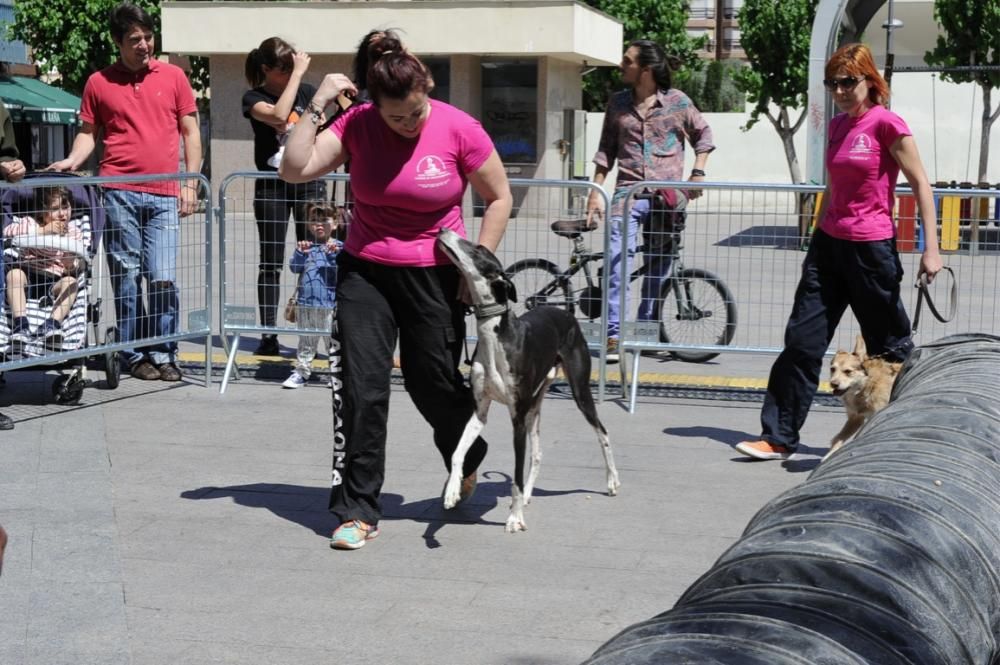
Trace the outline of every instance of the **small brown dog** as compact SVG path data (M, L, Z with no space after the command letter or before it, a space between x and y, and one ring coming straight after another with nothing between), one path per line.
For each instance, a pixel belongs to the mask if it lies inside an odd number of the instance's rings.
M886 406L889 400L893 384L902 366L901 362L890 362L880 358L868 358L863 337L858 334L853 352L839 351L833 357L830 367L831 375L830 384L834 394L841 398L847 413L847 422L832 440L829 452L823 459L825 460L853 436L872 415Z

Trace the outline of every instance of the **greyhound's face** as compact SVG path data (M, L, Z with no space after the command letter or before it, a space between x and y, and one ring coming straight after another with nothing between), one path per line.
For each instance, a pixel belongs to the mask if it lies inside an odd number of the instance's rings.
M437 238L438 245L459 269L465 278L475 305L485 305L495 303L505 304L516 299L516 293L513 285L507 277L500 262L493 253L483 246L471 243L449 229L442 229Z

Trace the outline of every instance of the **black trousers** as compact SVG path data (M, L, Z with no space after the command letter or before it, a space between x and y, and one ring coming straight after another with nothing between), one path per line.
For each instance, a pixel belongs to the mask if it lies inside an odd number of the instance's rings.
M312 200L326 200L326 184L319 181L296 184L287 183L281 180L255 180L254 213L257 224L259 247L258 299L261 325L272 327L276 325L278 304L280 299L280 277L284 263L287 228L290 214L295 222L296 242L307 239L305 204Z
M795 296L792 311L785 330L784 348L772 367L761 417L762 439L794 450L799 444L799 432L806 419L819 382L824 356L844 312L849 305L859 323L869 356L882 356L891 361L903 361L913 349L911 325L900 298L900 285L903 273L894 238L880 241L862 242L839 240L817 230L811 241Z
M465 334L464 307L457 297L460 275L453 265L425 268L394 267L367 262L342 252L338 259L337 324L343 371L342 400L334 438L334 480L329 507L340 523L355 519L374 524L382 517L379 498L384 479L390 385L394 351L398 340L404 385L418 410L433 430L433 439L447 470L459 439L474 410L474 398L459 369ZM476 470L486 455L487 443L479 437L464 460L463 476Z

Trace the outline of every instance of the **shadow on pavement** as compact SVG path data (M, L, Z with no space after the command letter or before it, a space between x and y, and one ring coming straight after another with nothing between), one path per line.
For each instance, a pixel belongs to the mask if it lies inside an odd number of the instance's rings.
M209 486L183 491L179 497L192 500L203 500L228 498L240 506L266 509L278 517L300 525L325 538L329 537L337 522L327 510L330 490L326 488L284 484L253 483L244 485L220 487ZM487 471L482 474L476 492L469 501L450 511L444 510L440 495L408 502L402 495L384 492L381 496L383 520L409 520L428 524L423 536L429 549L441 547L436 535L447 524L478 524L504 526L505 522L487 520L484 515L496 508L499 499L510 497L511 476L501 472ZM595 494L593 490L578 489L566 490L546 490L536 487L533 493L534 497L554 496L578 493ZM496 475L499 480L488 480Z

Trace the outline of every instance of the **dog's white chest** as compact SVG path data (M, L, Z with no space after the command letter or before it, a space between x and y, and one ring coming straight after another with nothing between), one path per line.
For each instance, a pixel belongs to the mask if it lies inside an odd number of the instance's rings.
M507 358L502 346L494 334L483 335L481 330L479 340L474 358L471 372L472 384L473 389L476 394L504 404L511 404L515 393L514 378Z

